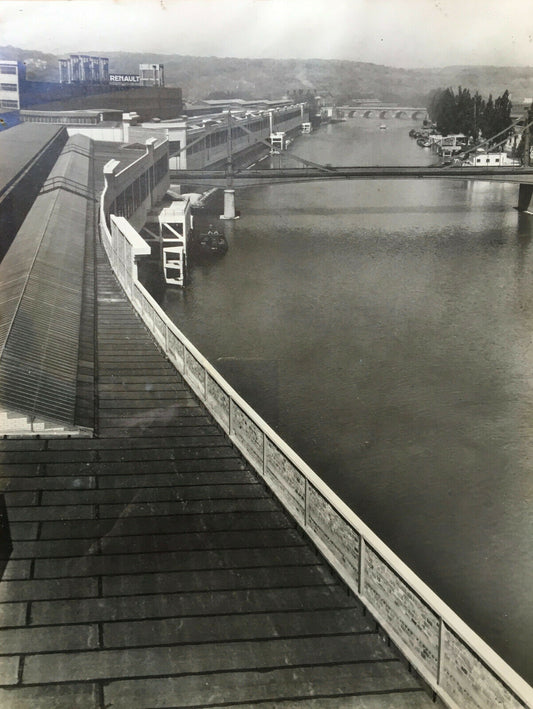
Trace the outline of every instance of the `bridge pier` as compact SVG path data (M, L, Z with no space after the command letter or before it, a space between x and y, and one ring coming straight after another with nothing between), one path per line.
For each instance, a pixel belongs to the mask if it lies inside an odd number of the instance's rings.
M520 183L519 188L518 211L525 212L533 213L533 211L531 203L533 195L533 184L524 183Z
M225 220L234 220L240 218L236 216L235 203L235 189L224 189L224 214L220 215L220 219Z

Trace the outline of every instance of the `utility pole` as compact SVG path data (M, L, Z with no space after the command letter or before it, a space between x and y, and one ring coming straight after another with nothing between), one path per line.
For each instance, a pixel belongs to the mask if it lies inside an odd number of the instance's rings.
M226 180L226 185L227 189L233 189L233 157L232 136L231 113L231 109L228 109L227 116L227 157Z
M233 188L234 180L233 157L232 134L231 109L228 109L227 118L227 157L226 180L226 187L224 191L224 214L220 215L220 219L228 220L232 220L236 218L235 201L235 191Z
M524 126L524 162L523 160L524 167L530 167L530 128L528 124L529 122L529 111L526 107L525 111Z

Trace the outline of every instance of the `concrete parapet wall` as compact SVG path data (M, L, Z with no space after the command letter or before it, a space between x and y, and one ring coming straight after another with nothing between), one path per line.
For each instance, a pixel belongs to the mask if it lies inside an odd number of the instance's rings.
M435 595L335 494L284 442L230 386L167 316L138 280L136 258L143 249L142 244L131 237L130 227L124 219L111 216L111 232L107 227L103 207L100 224L102 240L113 268L128 297L161 348L230 438L287 509L350 588L362 601L397 646L444 702L453 709L486 709L493 707L524 709L533 705L533 690Z

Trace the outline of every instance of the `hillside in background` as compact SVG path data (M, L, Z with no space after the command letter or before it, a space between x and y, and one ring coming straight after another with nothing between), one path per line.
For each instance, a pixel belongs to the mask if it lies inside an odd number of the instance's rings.
M392 102L406 102L425 106L428 93L434 89L461 86L472 91L478 90L483 96L498 96L508 89L513 103L517 106L533 95L533 67L452 66L441 68L417 69L404 69L360 62L312 59L246 59L115 52L104 53L84 50L83 53L109 56L111 73L138 73L139 62L164 63L166 85L181 87L185 99L191 101L217 94L247 98L279 97L293 91L305 93L310 89L319 94L333 98L338 103L348 103L351 99L370 97ZM28 79L58 81L58 56L10 47L0 47L0 57L26 62Z

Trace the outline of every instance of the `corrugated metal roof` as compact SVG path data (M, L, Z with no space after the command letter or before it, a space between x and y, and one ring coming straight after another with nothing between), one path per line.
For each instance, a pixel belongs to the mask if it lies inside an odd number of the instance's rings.
M86 219L94 195L88 190L91 155L91 140L78 134L69 140L51 172L43 191L37 198L0 267L0 404L30 416L43 416L74 425L83 280L84 274Z

